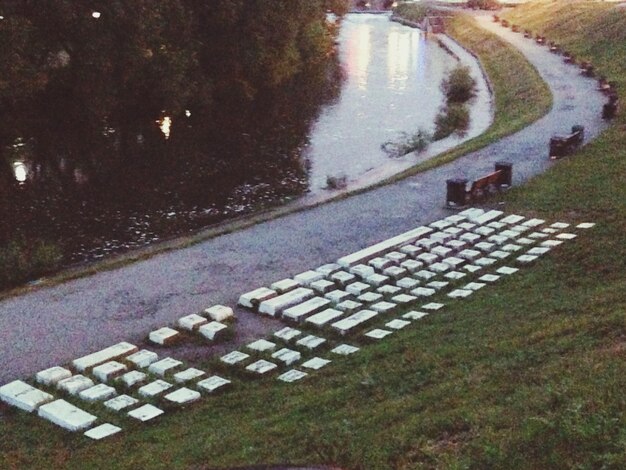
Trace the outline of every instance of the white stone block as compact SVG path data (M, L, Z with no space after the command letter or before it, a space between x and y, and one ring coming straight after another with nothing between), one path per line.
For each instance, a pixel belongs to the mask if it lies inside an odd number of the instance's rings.
M490 210L490 211L472 218L468 217L469 220L479 225L487 224L499 218L503 215L503 211L494 210Z
M436 255L431 253L422 253L415 259L420 262L421 262L425 265L430 265L438 261L439 259L440 258Z
M72 375L71 371L63 367L56 366L51 368L38 372L35 377L37 382L48 386L52 386L61 380L71 377Z
M219 376L213 376L197 383L197 387L202 391L209 393L212 393L219 389L227 386L231 384L230 380L223 378Z
M450 270L451 266L448 264L441 262L440 262L432 264L429 268L430 270L436 273L444 273Z
M456 289L454 290L448 294L449 297L454 298L464 298L469 296L473 294L474 291L470 290L460 289Z
M335 282L339 286L343 288L347 285L355 281L356 277L354 274L343 271L339 271L331 275L331 280Z
M294 290L273 298L262 302L259 307L259 312L267 314L271 316L276 316L283 312L286 309L303 302L313 297L315 294L313 290L308 288L298 288Z
M287 383L292 383L294 382L302 379L308 375L307 373L294 369L293 369L284 373L277 377L277 379Z
M184 405L192 403L200 399L201 397L200 393L194 390L184 387L179 389L166 395L165 395L164 399L176 405Z
M467 274L462 272L456 271L452 271L447 273L444 275L445 278L450 280L455 281L459 280L467 276Z
M75 396L79 394L80 392L93 386L94 382L90 379L82 375L76 375L69 378L61 380L57 384L57 388L70 394Z
M547 227L549 228L544 228L540 231L543 233L549 234L553 234L558 233L558 231L557 229L551 228Z
M332 302L330 303L336 304L340 303L344 301L353 299L353 295L347 292L340 290L334 290L328 293L323 296Z
M354 282L346 286L346 292L356 297L372 290L372 286L363 282ZM375 276L379 276L376 273Z
M397 251L393 251L384 255L384 257L392 261L393 263L398 264L408 259L408 258L407 254L402 252Z
M475 273L480 270L483 269L481 266L473 265L474 264L470 264L463 266L462 269L470 273Z
M518 251L522 249L522 246L515 244L507 244L502 247L502 250L510 252L514 252Z
M79 397L84 400L90 402L94 402L107 400L117 395L115 388L105 384L99 384L94 386L80 392Z
M415 273L415 277L416 277L423 280L428 280L434 277L436 277L436 273L433 272L428 270L422 270Z
M443 230L446 234L447 233L451 234L455 238L461 235L464 231L461 227L449 227ZM451 240L451 242L455 241L456 240Z
M136 367L143 368L147 367L154 362L158 361L158 354L154 352L145 349L132 354L125 359L130 362L136 366Z
M443 281L432 281L426 285L426 287L437 290L439 290L443 289L449 285L449 282Z
M319 294L323 295L333 290L335 290L336 286L334 282L329 281L324 279L311 283L310 287Z
M289 342L302 334L301 331L290 327L286 327L274 333L274 336L284 341Z
M116 377L121 375L127 371L127 367L123 364L119 362L115 361L110 361L101 365L100 365L93 368L92 373L99 381L104 382L108 382Z
M451 256L446 258L442 260L442 263L448 265L451 269L455 269L457 268L466 262L467 261L463 259L458 257Z
M459 236L459 240L464 241L470 244L475 244L481 238L480 235L473 233L468 232L464 234Z
M385 257L378 257L369 261L368 264L371 266L376 270L380 272L387 268L395 265L395 262Z
M434 222L429 225L431 227L438 230L442 230L453 225L453 223L449 221L444 219L440 219L440 220Z
M85 436L93 440L100 440L111 436L119 433L122 429L109 423L105 423L91 429L84 433Z
M170 357L167 357L151 364L148 369L151 373L164 377L167 374L172 372L184 364L180 361Z
M295 289L301 286L301 283L293 279L288 278L275 282L269 287L273 290L280 294L286 293Z
M190 331L194 331L204 324L208 323L208 320L206 318L196 314L191 314L178 319L178 326L185 330Z
M472 220L486 212L482 209L478 208L469 208L457 214L461 216L462 216L469 220Z
M435 246L439 245L439 241L432 239L428 238L424 238L417 241L416 244L417 246L421 247L426 250L430 250L431 249ZM419 260L419 254L418 256L417 260L418 258Z
M272 351L276 348L276 344L267 340L263 339L259 339L247 345L247 348L253 351L258 352L265 352Z
M545 239L549 237L549 235L545 233L539 232L534 232L530 234L529 233L528 238L537 239L535 240L541 239Z
M405 305L410 304L416 301L418 299L414 296L405 294L402 294L395 296L391 299L393 303L397 304L398 305ZM373 305L371 308L374 309ZM381 303L377 304L375 305L381 305L379 304Z
M473 282L466 284L462 289L476 291L486 286L486 284L484 283Z
M408 257L412 258L416 258L419 254L423 252L423 248L415 246L416 245L407 245L400 248L400 252L405 253Z
M149 340L153 343L164 346L170 345L174 343L180 339L180 333L176 330L169 327L163 327L159 329L149 333Z
M421 319L428 315L428 313L426 312L410 311L401 316L403 317L402 318L413 321Z
M299 351L295 351L287 348L283 348L273 353L271 357L276 360L283 363L287 366L289 366L297 362L301 359L301 354Z
M385 276L394 280L398 280L408 275L408 271L405 269L397 266L393 266L393 267L388 268L383 271L384 276L382 277L386 277ZM377 287L381 285L379 283L379 285Z
M485 226L481 226L479 227L474 229L474 233L483 237L487 237L494 234L496 230L490 227Z
M309 270L301 273L294 276L294 280L298 282L303 286L310 286L314 282L318 281L324 278L323 274L313 270Z
M557 235L556 234L556 238L562 240L572 240L576 238L577 236L576 234L570 233L562 233Z
M467 222L463 222L459 224L458 223L458 227L466 231L468 231L473 230L476 226L475 224Z
M400 266L405 269L410 273L412 274L420 270L424 265L422 262L414 260L407 260L403 262L402 262Z
M541 219L533 218L534 219L530 219L522 223L524 226L533 228L543 224L545 223L545 220Z
M345 356L353 354L359 351L361 349L359 348L351 345L345 344L341 344L331 350L331 354L332 353Z
M370 309L381 314L385 314L389 313L393 311L397 308L397 304L395 303L382 301L372 305Z
M419 286L420 282L410 277L406 277L401 279L396 282L396 286L408 291L413 289Z
M296 342L296 345L303 347L309 350L312 350L316 349L325 343L326 343L326 339L313 335L307 335Z
M177 373L173 377L175 382L180 383L184 383L198 379L205 376L207 374L203 371L195 368L189 368L185 370Z
M333 309L326 309L326 310L311 316L306 319L305 321L318 327L321 327L338 318L344 315L345 313L339 310Z
M517 231L511 230L505 230L500 233L500 236L504 237L508 239L515 239L521 236L521 233Z
M513 214L511 214L501 219L501 222L510 225L515 225L521 223L524 219L525 217L519 215Z
M411 295L415 296L416 297L428 297L433 295L436 294L436 290L431 288L421 287L419 287L411 291Z
M552 249L548 247L543 246L545 247L534 247L527 251L527 254L530 255L537 256L541 256L547 253Z
M373 267L362 264L360 264L350 268L350 273L351 273L357 276L362 279L366 279L366 278L375 274L375 271Z
M221 357L220 360L225 363L230 365L234 365L239 363L249 358L251 355L238 351L233 351Z
M212 341L215 340L229 328L226 324L217 321L213 321L209 323L200 327L198 331L200 335Z
M364 336L365 336L371 339L378 340L382 339L391 334L392 334L392 332L387 330L381 329L375 329L365 333Z
M465 216L453 214L445 218L445 219L455 225L456 225L463 222L466 218Z
M131 406L133 406L140 402L136 398L126 395L121 395L104 402L104 406L114 411L120 411Z
M340 334L344 335L360 325L377 316L378 312L371 310L361 310L358 312L353 314L346 318L340 320L332 324L332 327L337 330Z
M119 380L127 387L132 387L143 382L147 380L148 376L144 373L139 371L131 371L122 375Z
M150 404L147 404L129 412L127 415L142 422L146 422L156 418L164 413L164 411Z
M316 271L322 274L326 277L330 276L336 272L341 270L341 266L339 264L335 263L330 263L324 265L317 268Z
M277 368L277 365L271 362L264 360L259 360L251 364L246 367L246 370L260 375L263 375Z
M511 227L511 229L509 230L515 231L521 234L530 230L531 230L531 228L523 225L518 225Z
M499 274L507 275L511 275L519 271L519 270L520 269L511 267L503 266L504 267L500 267L496 272Z
M495 221L497 222L490 222L488 225L488 226L497 230L501 230L505 228L506 226L506 224L499 222Z
M518 256L517 261L523 264L528 264L534 261L538 258L537 256L529 255L523 255L519 257Z
M386 284L390 282L390 278L386 275L383 275L375 273L365 279L366 285L368 289L367 289L357 295L362 295L362 293L366 292L374 287L379 287ZM352 284L345 289L347 289L354 285ZM358 283L359 285L364 284L362 283ZM390 269L392 268L387 268Z
M432 302L422 306L422 309L426 310L435 311L442 309L444 306L445 308L445 304Z
M525 245L526 246L531 245L536 243L536 240L527 238L523 237L525 238L520 238L516 240L516 244L517 243L521 245Z
M385 285L376 289L376 293L383 295L386 298L390 298L401 293L402 293L402 289L396 286L392 285Z
M0 400L10 405L18 408L24 411L32 412L44 404L50 402L55 399L52 395L37 389L26 383L20 380L16 380L0 387Z
M468 247L469 243L465 241L457 240L452 240L446 244L446 248L447 247L453 250L453 252L458 252Z
M503 245L507 243L509 239L507 237L499 235L494 235L489 237L488 237L487 241L496 245Z
M502 260L510 256L511 254L510 252L501 250L497 250L490 253L490 257Z
M495 248L495 244L486 242L481 242L474 245L474 248L487 253L493 251Z
M350 267L367 261L390 251L401 246L412 243L433 231L433 229L428 227L419 227L392 238L371 246L352 254L339 259L337 262L344 267Z
M482 267L489 266L496 263L497 259L489 257L485 257L481 258L478 258L480 259L474 261L474 264Z
M564 242L560 240L547 240L540 243L541 248L542 247L553 248L559 246Z
M437 232L430 235L430 239L435 241L440 244L444 244L450 241L454 238L453 235L445 232ZM431 248L431 252L433 249L435 248Z
M254 309L263 302L273 298L278 295L276 291L265 287L261 287L245 294L241 295L237 303L242 306L250 309Z
M38 415L43 418L61 427L70 431L76 431L86 429L92 426L98 418L80 409L64 400L60 399L40 406L38 410Z
M284 319L300 322L307 317L316 313L317 313L330 306L331 302L328 299L320 297L314 297L298 305L285 309L282 315Z
M577 225L576 228L581 229L589 229L594 227L595 225L595 223L581 223Z
M150 383L139 388L138 392L140 396L151 398L161 394L172 387L173 385L165 381L159 379Z
M500 276L495 275L491 274L487 274L480 277L479 280L487 283L491 283L496 282L499 278L500 280Z
M75 360L72 363L75 368L80 372L84 372L88 369L112 360L118 360L125 356L126 356L135 352L139 349L134 345L124 342L122 342L105 349L88 355Z
M385 324L385 327L395 330L399 330L402 329L411 324L411 322L405 320L395 319Z
M302 364L301 363L301 367L310 369L315 370L317 370L331 363L331 362L332 361L317 357L313 357L315 358L310 359Z
M431 253L443 258L448 256L452 254L453 252L454 251L450 248L445 246L437 246L433 248L432 247Z
M347 314L354 312L363 306L360 302L350 301L352 300L347 300L336 305L334 309L339 310Z
M371 292L366 292L358 297L357 300L360 303L365 304L369 304L377 302L383 299L383 295L379 293Z

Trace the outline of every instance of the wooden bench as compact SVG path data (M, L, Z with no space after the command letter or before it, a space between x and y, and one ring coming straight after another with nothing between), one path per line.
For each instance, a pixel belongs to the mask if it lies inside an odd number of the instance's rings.
M595 72L594 71L594 67L590 62L586 61L582 61L580 64L580 67L582 75L589 77L593 77Z
M532 33L529 29L525 29L524 33L524 37L530 39L532 38Z
M535 39L536 43L541 45L545 44L546 40L545 36L542 36L538 34L535 37Z
M554 42L550 42L549 46L550 48L550 52L554 53L558 53L557 54L561 52L561 48L560 45Z
M495 166L495 171L473 181L468 191L466 188L467 184L467 180L463 179L453 179L447 180L447 196L446 207L451 208L458 208L463 207L472 202L478 201L492 193L511 186L512 180L512 164L504 162L498 162Z
M583 143L584 135L584 126L578 125L574 125L571 130L571 133L567 135L556 135L550 138L549 153L550 159L556 159L571 154Z

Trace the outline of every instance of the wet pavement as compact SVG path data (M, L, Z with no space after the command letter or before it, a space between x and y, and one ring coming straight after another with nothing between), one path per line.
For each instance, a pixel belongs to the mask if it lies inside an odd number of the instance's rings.
M479 18L480 24L510 41L524 53L548 83L554 95L554 106L550 113L529 127L482 150L466 156L452 163L402 181L342 200L295 213L206 241L194 246L165 253L131 265L0 301L0 384L30 375L43 368L66 363L72 359L120 341L142 342L150 330L175 322L177 318L218 303L234 306L238 297L242 293L335 260L341 256L449 214L444 207L446 178L462 177L471 180L492 171L495 161L512 161L514 184L519 184L555 165L547 157L548 140L553 133L566 133L573 124L584 123L587 140L598 135L605 126L599 115L605 98L596 89L596 81L580 76L578 68L563 64L562 59L523 37L492 23L489 17ZM279 326L279 322L244 311L238 311L236 342L249 340ZM207 346L204 350L209 354L214 352Z

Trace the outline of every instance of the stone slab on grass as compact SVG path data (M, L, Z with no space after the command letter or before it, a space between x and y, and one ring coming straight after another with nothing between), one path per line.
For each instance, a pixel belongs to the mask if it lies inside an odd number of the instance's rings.
M85 436L93 440L100 440L109 437L118 433L122 430L121 428L109 423L105 423L91 429L84 433Z
M16 380L1 387L0 388L0 400L10 405L18 408L24 411L30 412L34 411L44 404L52 401L55 398L50 394L40 390L20 380Z
M286 278L271 284L271 289L276 291L279 294L283 294L291 291L299 287L301 287L301 283L295 280L290 278Z
M426 312L410 311L401 316L403 317L402 318L413 321L422 319L428 315L428 313Z
M109 399L117 395L117 392L115 388L105 384L99 384L94 386L80 392L78 397L89 402L93 402L104 401Z
M330 263L321 266L315 269L318 272L322 274L326 277L330 276L336 272L342 269L342 268L339 264L335 263Z
M385 327L395 330L399 330L402 329L411 324L411 322L405 320L395 319L385 324Z
M440 290L446 288L449 284L449 282L445 281L433 281L426 284L426 287L431 289Z
M554 248L561 245L564 242L560 240L547 240L540 243L540 247Z
M283 348L273 353L271 357L281 362L287 366L289 366L297 362L301 359L301 354L299 351L295 351L287 348Z
M246 369L247 371L262 375L266 374L279 367L274 363L261 359L247 366Z
M472 282L467 284L462 288L468 290L476 291L486 286L486 284L484 283Z
M246 360L251 356L247 354L239 351L233 351L225 355L220 358L220 361L229 365L234 365Z
M126 395L120 395L105 402L104 401L104 406L114 411L120 411L131 406L133 406L140 402L136 398Z
M317 370L329 364L332 361L317 357L313 357L315 358L310 359L302 364L301 363L301 367L310 369L315 370Z
M357 301L362 304L371 304L382 300L384 297L383 295L377 292L367 292L357 297Z
M490 257L502 260L510 256L511 254L510 252L502 250L496 250L490 253Z
M532 227L532 228L536 227L545 223L545 220L536 218L532 218L534 219L530 219L524 222L521 224L527 227Z
M136 367L143 368L147 367L154 362L158 361L158 354L154 352L144 349L133 354L125 358L128 361L136 366Z
M161 394L172 387L173 385L165 381L159 379L150 383L139 388L138 391L139 395L150 398L157 396Z
M377 316L378 312L371 310L362 310L355 313L350 316L332 324L332 327L337 330L340 334L344 335L371 319Z
M138 371L131 371L122 375L119 380L128 388L133 387L136 385L146 381L148 377L145 373Z
M196 384L199 390L204 391L202 392L212 393L219 389L227 386L231 384L231 381L216 375L208 378L201 381Z
M323 295L331 291L335 290L336 286L334 282L329 281L325 279L321 279L310 284L310 287L319 294Z
M399 287L392 285L385 285L376 289L376 293L383 295L383 297L389 299L396 295L398 295L402 293L403 289Z
M343 312L346 314L350 314L356 311L363 306L360 302L353 301L351 300L347 300L345 301L340 303L335 306L335 309Z
M261 287L240 296L238 302L239 305L250 309L254 309L263 302L271 299L277 296L278 294L275 290L264 287Z
M500 279L500 276L491 274L486 274L482 276L477 280L482 281L487 283L491 283L495 282Z
M277 377L277 379L287 383L292 383L296 381L298 381L302 379L308 375L307 373L294 369L293 369L284 373Z
M326 343L326 339L313 335L307 335L296 342L296 345L301 346L309 350L313 350L319 347L323 344Z
M135 345L125 342L121 342L97 352L90 354L74 360L71 364L80 372L84 372L88 369L112 360L118 360L137 351L139 349Z
M437 311L445 307L445 304L433 302L432 302L422 306L422 309L427 310L433 311Z
M359 295L372 289L376 287L381 287L381 286L389 283L392 279L387 275L385 275L376 273L364 279L367 286L367 288L363 288L362 292L358 293ZM352 286L347 286L346 290L351 287ZM391 269L390 267L386 269Z
M562 240L572 240L576 238L577 236L576 234L570 233L562 233L557 235L556 234L556 238Z
M350 268L349 272L355 275L361 279L365 279L375 274L375 271L373 267L364 264L360 264Z
M259 306L259 312L272 316L277 316L283 312L284 310L301 303L315 296L315 292L311 289L302 287L262 302Z
M515 259L522 264L528 264L533 262L539 257L534 255L529 255L525 254L527 255L522 255Z
M405 254L409 257L412 258L416 258L419 254L423 252L423 248L422 247L418 247L414 245L409 244L404 246L400 248L400 252Z
M438 261L439 259L440 258L436 255L431 253L423 253L419 255L418 255L416 259L417 261L421 262L425 265L430 265Z
M204 314L206 314L211 320L219 322L223 322L231 320L234 318L234 312L232 308L222 305L215 305L204 310Z
M156 418L164 413L164 411L151 404L147 404L129 412L128 411L128 416L129 416L142 422L146 422Z
M164 399L173 404L178 405L184 405L192 403L200 399L202 395L197 391L184 387L179 389L164 396Z
M382 339L391 334L392 334L392 332L387 330L381 329L375 329L365 333L364 336L371 339L378 340Z
M402 294L395 296L391 299L393 303L397 304L398 305L407 305L412 303L416 301L417 297L411 295L405 294ZM369 308L371 308L375 310L374 306L373 306ZM380 304L375 304L378 305Z
M462 269L470 273L475 273L479 271L484 268L482 266L478 266L473 264L464 265Z
M396 303L389 302L383 301L372 305L369 309L379 313L380 314L386 314L391 312L398 307Z
M198 333L207 339L212 341L218 339L223 333L227 331L228 327L226 324L217 321L213 321L204 325L203 325L198 329Z
M323 311L309 317L305 321L318 327L321 327L346 314L342 311L334 309L327 309Z
M501 218L501 222L510 225L515 225L520 223L526 218L520 215L512 214L508 215L502 219Z
M180 338L180 332L172 328L168 327L163 327L149 333L149 339L152 343L157 344L163 346L168 346L177 342Z
M422 280L426 281L433 278L434 276L435 278L437 274L431 271L427 270L422 270L415 273L415 277L416 277Z
M195 314L192 314L182 317L178 320L178 326L183 329L189 331L194 331L204 324L208 323L208 321L205 317Z
M274 336L286 342L289 342L302 334L301 331L290 327L286 327L274 333Z
M401 279L396 282L396 286L401 288L404 290L409 291L418 287L420 283L420 281L410 277L406 277Z
M276 347L276 343L274 343L264 339L259 339L247 345L247 348L253 351L258 352L264 352L273 351Z
M66 379L61 380L57 384L57 388L70 394L76 396L82 391L94 386L94 382L89 378L79 374Z
M405 269L398 266L393 266L388 268L383 271L383 277L387 277L389 279L396 281L408 275L410 273ZM378 287L383 284L379 284Z
M283 311L282 315L284 319L299 322L309 316L319 312L330 305L331 301L322 297L314 297L302 303L286 309Z
M356 297L361 295L372 290L372 286L371 284L358 281L345 286L345 291L352 295ZM375 274L374 276L380 276L376 274Z
M332 349L331 352L332 353L339 355L347 356L355 353L359 351L361 349L359 348L351 345L345 344L341 344Z
M517 268L510 267L506 266L501 267L495 271L499 274L507 275L511 275L516 273L520 270Z
M452 271L447 273L444 275L445 278L450 280L455 281L459 280L467 276L467 274L462 272L456 271Z
M336 289L324 295L325 298L329 300L334 304L338 304L347 300L353 300L353 295L345 291Z
M183 365L183 362L170 357L167 357L151 364L148 369L150 372L159 376L163 377L167 374L172 372L179 367Z
M39 407L38 412L39 416L61 427L70 431L76 431L86 429L92 426L97 419L97 417L86 412L62 399L60 399L43 405Z
M416 260L411 259L403 262L402 262L400 266L405 269L410 273L413 274L421 269L425 265L421 262Z
M490 266L494 264L498 261L496 258L486 257L484 257L474 261L474 264L483 267Z
M339 271L331 275L331 280L336 283L339 287L343 288L356 280L356 276L354 274L343 271Z
M92 374L100 381L105 383L121 375L127 371L127 367L123 364L119 362L115 361L111 361L95 367L92 370Z
M591 223L585 222L586 223L581 223L576 226L576 228L581 229L589 229L594 227L595 225L595 223Z
M416 297L428 297L436 294L436 290L432 288L423 287L419 287L411 291L411 295L415 296Z
M39 372L36 374L35 378L37 382L47 386L52 386L61 380L68 378L72 376L72 372L64 367L56 366Z
M294 276L294 280L298 282L303 286L309 287L311 284L324 278L324 274L311 270L303 272Z
M390 259L385 257L378 257L369 261L368 264L374 268L376 270L380 272L389 267L394 266L395 262Z
M474 292L473 290L465 289L456 289L449 293L448 292L448 297L455 298L465 298L473 294Z
M177 373L173 377L176 383L184 383L198 379L205 376L207 374L203 371L195 368L189 368L185 370Z
M541 256L548 253L551 249L550 247L543 246L541 247L534 247L527 251L527 254L535 256Z

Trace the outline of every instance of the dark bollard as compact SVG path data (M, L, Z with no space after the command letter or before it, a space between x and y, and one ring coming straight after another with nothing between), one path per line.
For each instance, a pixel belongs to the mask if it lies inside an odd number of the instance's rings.
M501 162L495 162L495 172L500 171L501 173L499 180L499 185L508 187L512 186L512 163L508 162Z
M447 196L446 205L449 207L458 207L466 205L466 191L467 179L457 178L455 179L449 179L446 181L447 185Z
M582 144L584 140L584 126L580 125L573 125L571 129L571 133L573 137L573 141L578 145L582 145Z

